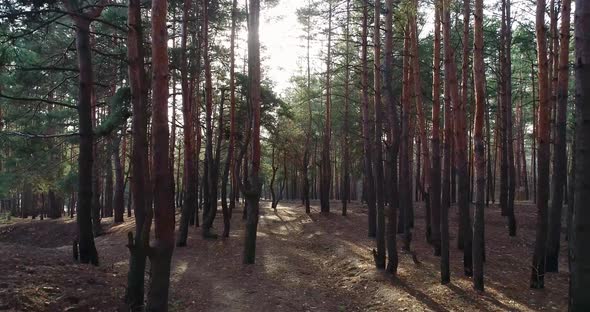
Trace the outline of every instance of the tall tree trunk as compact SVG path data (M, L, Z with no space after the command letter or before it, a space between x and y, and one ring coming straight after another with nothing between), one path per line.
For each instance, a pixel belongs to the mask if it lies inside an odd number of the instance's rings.
M382 138L382 122L381 83L381 44L380 25L381 5L380 0L375 0L374 21L375 24L373 37L374 55L374 89L375 91L373 105L374 103L375 128L374 139L374 171L377 217L377 226L376 239L377 251L373 251L375 263L377 269L385 269L385 241L384 188L383 163Z
M175 157L174 153L176 145L176 120L177 122L176 113L177 104L176 97L177 86L176 77L176 73L173 68L171 71L171 78L172 82L171 87L172 95L172 107L171 111L172 113L171 124L169 153L170 161L170 168L172 175L172 190L173 190L175 199L174 204L175 209L178 207L176 198L182 193L182 188L180 184L175 182L179 180L176 180L174 176L175 161ZM172 22L172 49L177 50L177 40L176 25L177 21L175 17ZM173 12L174 16L176 16L176 11L174 7ZM182 59L181 61L181 68L182 66ZM184 16L184 10L183 12L183 18ZM180 164L177 166L180 167ZM180 151L180 145L179 148Z
M125 125L122 131L122 135L115 135L113 142L113 155L115 167L115 178L114 197L113 201L114 219L114 223L118 223L125 222L123 218L125 210L124 203L125 205L124 196L125 188L123 162L122 164L120 150L121 137L125 135ZM123 154L123 160L124 158L124 152Z
M101 218L104 211L101 207L101 189L100 185L101 181L100 177L101 175L101 160L102 152L101 154L102 143L93 138L93 152L92 159L93 157L92 174L92 203L91 210L93 234L96 238L102 234ZM98 109L96 95L93 87L92 86L90 93L92 123L92 127L96 128L99 123ZM90 37L90 49L92 49L94 45L94 41L92 37ZM91 27L88 33L92 32Z
M507 122L506 118L507 114L506 95L506 59L506 0L502 0L501 5L501 19L500 42L498 72L499 77L498 96L498 103L499 107L497 115L499 126L498 136L499 142L499 147L500 179L499 189L500 193L499 197L501 209L501 216L508 216L509 180L508 174L509 170L508 167L507 140Z
M492 157L492 148L493 146L491 142L492 138L490 122L490 107L489 103L486 98L485 123L486 121L486 142L488 147L487 150L487 160L486 164L487 166L487 173L486 184L487 188L486 195L486 207L489 206L490 201L493 200L494 192L493 188L494 184L493 177L494 179L494 173L492 169L492 163L496 161Z
M575 141L576 145L575 154L576 167L574 211L573 215L572 238L570 242L570 260L571 266L569 311L575 312L580 311L588 311L590 307L590 297L587 292L590 287L590 251L587 246L590 239L590 210L588 209L590 179L588 149L590 145L589 137L590 129L590 109L588 93L590 82L590 41L587 35L590 31L590 4L586 1L576 1L575 11L576 87L576 136Z
M90 43L90 21L100 16L105 4L102 2L88 13L81 12L84 10L77 7L71 7L69 2L64 2L74 21L76 28L76 48L78 56L79 73L78 106L79 129L80 135L78 165L78 174L79 178L77 219L78 231L79 257L81 263L91 263L98 266L99 260L94 241L92 214L92 204L93 192L92 187L93 175L93 137L92 114L93 74L92 59Z
M230 140L227 153L229 161L231 189L229 207L230 218L231 220L231 215L235 207L235 203L237 198L237 174L235 171L236 166L235 165L236 160L235 151L236 128L235 117L236 104L235 87L235 47L237 15L238 14L237 7L237 0L233 0L232 3L230 45ZM229 236L229 223L226 229L224 226L224 237Z
M105 172L105 191L104 189L105 196L105 200L104 209L106 217L113 217L113 191L114 187L113 180L113 169L112 162L113 146L112 137L109 137L105 143Z
M366 195L368 210L368 237L376 237L376 229L377 225L375 195L375 188L373 176L372 161L370 125L371 123L369 111L368 61L367 57L368 19L368 3L364 1L363 10L361 44L361 92L362 94L361 101L363 142L364 146L364 180L363 189Z
M546 268L548 272L557 272L559 265L558 261L560 248L560 242L562 211L563 207L563 197L565 186L567 168L566 141L567 119L567 102L568 96L569 74L570 11L570 0L562 0L561 14L562 18L560 34L561 40L559 56L559 66L557 92L557 102L556 123L554 139L554 148L551 200L551 206L549 220L549 230L547 241Z
M306 143L304 148L303 165L303 198L307 215L311 212L310 207L310 185L309 172L311 153L311 146L310 142L312 138L312 110L311 87L311 62L310 53L311 31L311 7L312 5L310 0L308 0L308 6L306 30L307 71L306 92L308 115L308 122L306 132Z
M573 129L574 133L574 137L570 146L570 152L571 158L569 170L568 175L568 198L566 222L567 222L566 239L568 242L571 241L573 233L573 214L575 203L575 193L576 161L576 146L575 123ZM568 246L568 264L571 273L571 255L572 257L571 242ZM575 112L573 115L575 121Z
M411 28L412 40L411 44L413 59L412 57L413 67L413 78L415 94L416 94L415 103L417 110L419 122L419 147L421 147L421 156L417 148L418 162L417 178L420 178L420 155L424 163L424 172L430 172L430 155L428 145L427 129L422 94L422 83L420 75L420 64L418 42L417 18L418 6L418 0L414 0L413 5L414 9L412 14L411 23ZM430 174L424 174L425 180L422 186L422 194L425 199L426 221L426 235L427 241L431 241L430 205L429 197L430 189Z
M531 147L531 159L532 175L533 197L533 202L537 203L536 202L537 194L537 147L536 143L537 141L537 115L538 117L537 101L535 93L535 89L536 89L534 64L531 64L532 93L533 103L532 107L533 117L533 129L531 139L532 142Z
M224 168L222 177L221 190L221 200L223 217L224 227L222 234L222 237L229 237L229 233L231 222L231 210L232 208L228 207L227 198L227 186L229 178L231 164L233 157L233 151L230 152L228 147L228 151L226 154L226 159L224 163ZM233 199L233 195L234 194L230 193L230 203L235 202ZM232 136L232 134L229 135Z
M549 177L550 147L549 149L550 129L549 121L550 115L549 90L546 31L545 28L545 0L537 0L536 25L536 31L538 58L539 70L538 69L539 93L538 126L538 161L537 202L536 240L533 257L531 275L531 288L544 288L546 245L546 240L548 227L547 214L548 207Z
M259 215L259 201L261 193L262 183L260 176L260 161L261 157L260 134L261 100L261 90L260 49L259 30L260 0L251 0L249 5L248 32L248 60L249 82L249 101L252 113L251 146L252 147L250 176L246 184L242 187L244 196L247 202L247 213L244 250L244 264L252 264L255 262L255 255L257 228Z
M384 101L388 118L389 130L387 134L388 138L388 157L387 161L389 165L388 176L386 179L386 183L388 198L389 207L386 233L387 237L387 249L388 253L386 271L394 275L397 275L398 260L396 236L397 232L397 212L399 203L399 199L397 177L397 160L399 148L399 119L393 89L393 6L394 8L393 0L386 0L385 38L384 53L383 87Z
M150 253L150 286L146 308L147 311L168 311L168 299L171 261L174 245L175 212L173 204L173 193L171 188L172 178L169 163L168 94L168 49L167 45L168 39L166 23L167 17L167 0L152 0L152 29L151 33L152 43L152 141L153 152L152 157L154 219L155 227L155 241Z
M215 167L215 162L213 150L213 101L213 89L211 67L211 62L209 54L210 47L208 38L209 36L209 14L211 14L208 0L203 0L202 4L203 10L203 27L202 31L203 37L203 55L205 75L205 83L206 131L205 161L204 176L204 202L203 217L202 236L205 238L216 238L215 234L211 233L211 229L217 210L217 199L216 197L217 183L215 183L217 179L218 171Z
M179 227L179 233L176 243L178 247L186 246L188 233L189 222L197 206L197 177L195 173L195 157L194 122L195 118L193 105L192 101L193 97L190 93L188 71L189 71L188 60L187 42L188 34L189 14L191 10L191 0L185 0L183 4L181 44L181 75L182 107L184 124L183 131L184 155L184 184L184 200L183 198L181 217Z
M202 101L201 84L202 60L201 55L202 41L203 39L198 36L200 30L198 26L203 24L195 25L195 31L192 31L191 35L193 43L197 47L195 58L195 73L192 77L190 91L193 112L193 122L194 128L193 132L196 137L196 147L194 160L196 189L195 202L195 206L189 224L199 228L199 208L202 204L203 192L203 188L199 186L203 184L205 177L200 177L199 172L200 172L199 163L200 154L202 143L202 136L200 116L200 109ZM197 1L194 11L194 18L196 19L200 14L204 14L204 11Z
M519 128L521 138L520 143L520 153L519 157L521 158L522 164L522 173L521 173L523 180L523 186L525 194L525 200L530 200L529 178L528 171L526 156L525 143L525 132L526 122L524 119L524 113L522 107L522 102L520 107L521 113L521 119L520 130Z
M441 251L441 247L440 243L441 235L440 211L441 207L441 168L440 145L440 95L441 91L440 78L440 25L441 0L436 0L435 5L434 43L433 52L433 79L432 96L433 100L432 117L432 138L431 142L432 150L432 168L430 169L431 183L430 197L431 215L431 225L432 231L431 242L433 245L435 256L440 256Z
M148 157L148 140L147 136L148 114L148 105L146 95L146 86L144 64L144 53L142 39L140 0L129 0L128 11L128 37L127 41L128 67L131 95L131 101L133 114L132 127L132 151L130 163L132 167L131 192L130 202L133 202L135 219L135 239L130 232L129 246L130 254L128 284L126 294L126 302L130 309L134 310L141 309L144 305L144 284L147 250L149 246L149 236L152 220L152 210L149 204L150 200L147 195L151 194L149 186L150 177Z
M504 0L506 4L505 7L506 12L505 43L505 62L503 70L505 98L504 103L506 111L505 120L505 154L507 157L507 170L508 180L507 201L506 206L508 219L509 235L514 237L516 234L516 221L514 211L515 187L515 177L513 129L512 96L512 73L511 50L512 43L511 12L511 0Z
M479 291L484 291L484 273L483 269L484 241L484 211L485 189L485 177L486 173L485 162L485 150L483 138L483 129L485 105L485 68L483 52L484 47L483 30L483 0L475 0L474 25L474 54L473 64L474 76L475 98L474 135L475 165L475 206L473 230L473 278L474 288Z
M409 28L405 33L404 43L403 76L402 102L401 123L401 136L399 162L400 169L399 176L400 216L398 223L398 233L404 233L403 249L409 252L411 243L410 214L410 203L412 199L411 190L411 177L410 160L411 156L410 149L410 132L411 90L413 86L411 82L411 75L410 37Z
M468 90L467 86L469 79L468 71L469 65L469 29L471 9L470 8L470 0L463 0L463 7L464 22L463 37L462 92L462 98L459 99L457 82L455 72L456 66L452 65L449 74L451 89L451 100L453 104L455 136L454 137L455 166L457 174L458 192L459 228L458 242L460 250L462 246L464 255L463 259L464 269L464 273L467 277L472 275L472 232L470 216L469 183L469 179L466 136L467 113L466 108L468 96L467 95ZM454 63L454 55L450 54L451 61Z
M218 116L218 121L216 147L214 162L214 171L215 173L212 179L211 187L211 193L210 197L215 199L215 207L210 207L212 208L211 212L216 214L218 193L219 171L221 160L221 148L225 134L223 122L224 111L225 95L225 89L222 89L219 107ZM222 211L224 226L224 228L229 227L229 211L226 201L225 204L222 200ZM208 237L214 238L218 237L215 235L211 235ZM225 192L221 192L225 195Z
M347 215L347 204L350 198L350 135L349 131L350 127L350 54L350 22L351 18L350 9L350 0L346 0L346 19L345 40L346 44L345 57L345 77L344 114L343 137L343 155L342 168L341 191L342 213L343 217Z
M550 0L549 7L549 31L548 35L549 45L549 75L550 93L549 97L550 105L550 155L555 153L554 148L555 148L556 124L557 93L558 83L558 61L559 57L558 54L559 46L558 23L558 18L559 12L556 4L556 0ZM550 176L553 177L553 173L550 167ZM553 201L552 195L550 192L550 200ZM550 188L553 188L552 183L550 180ZM553 161L554 157L551 158Z
M320 195L320 206L321 212L325 214L330 212L330 188L332 172L331 171L330 147L331 137L331 61L332 17L332 2L329 0L328 37L327 55L326 64L326 96L325 113L326 111L323 139L323 143L321 163L320 170L321 168Z
M49 207L47 215L48 217L54 219L61 218L63 209L63 203L61 197L53 190L49 190L48 193L48 205Z
M453 72L452 67L454 64L452 47L450 45L450 37L451 33L450 28L450 0L443 0L443 12L442 16L444 48L445 62L444 60L445 78L444 92L445 94L444 129L443 153L442 186L441 209L441 284L448 284L450 280L449 245L449 222L448 215L451 199L451 187L450 183L451 175L451 167L452 159L451 155L452 129L452 118L451 114L452 106L451 90L454 86L451 77ZM455 78L455 88L456 86L456 76Z
M275 148L276 147L272 146L271 159L271 168L272 172L270 181L269 188L271 195L271 206L276 212L277 204L278 206L278 201L274 188L274 183L276 178L276 174L279 168L278 164L276 164L275 155Z

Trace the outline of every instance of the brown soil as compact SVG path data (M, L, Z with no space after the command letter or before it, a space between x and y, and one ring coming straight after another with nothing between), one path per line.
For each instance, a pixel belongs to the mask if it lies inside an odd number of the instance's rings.
M520 226L517 237L509 238L506 223L495 206L486 210L486 257L485 272L486 292L482 295L472 290L471 280L462 275L462 252L455 247L456 209L451 210L451 285L442 286L439 282L439 258L432 255L432 248L425 242L423 208L417 204L416 223L412 248L421 263L415 264L410 255L401 253L398 275L395 279L374 269L371 251L375 242L367 237L366 208L353 203L346 218L339 215L339 203L333 202L333 213L328 216L319 215L317 204L308 216L299 203L280 203L277 213L271 210L269 202L263 202L257 244L256 265L242 265L243 233L244 222L240 219L241 211L235 212L231 237L214 241L201 239L199 230L191 228L187 247L174 249L170 311L543 311L548 310L565 311L567 307L568 280L565 241L560 260L560 273L547 274L545 290L531 290L528 286L535 219L535 207L529 203L518 203L516 216ZM109 228L111 219L104 220L107 234L96 239L101 263L99 267L76 264L72 261L71 244L76 229L73 220L25 220L13 219L12 223L0 226L0 310L17 311L119 311L125 290L128 255L126 247L126 233L133 228L133 220ZM216 221L216 229L221 230L221 213Z

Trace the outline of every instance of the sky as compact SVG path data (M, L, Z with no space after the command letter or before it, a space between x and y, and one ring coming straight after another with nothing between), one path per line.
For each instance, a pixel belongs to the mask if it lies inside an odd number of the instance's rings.
M263 48L262 55L265 69L263 73L274 82L276 91L281 95L289 88L291 77L298 74L304 74L299 71L305 66L300 66L305 60L306 55L305 42L300 38L304 33L303 27L297 22L296 9L307 5L308 0L281 0L275 7L262 9L261 14L260 37ZM513 0L512 9L512 14L517 22L525 20L534 20L535 8L532 2ZM427 1L421 1L419 11L426 14L426 23L422 29L420 36L424 37L432 32L433 26L432 6L423 3ZM484 0L484 15L499 14L500 8L496 6L497 0ZM312 50L312 55L318 55L325 44L317 45ZM322 68L315 68L316 73ZM517 23L513 23L514 28Z
M304 0L282 0L275 7L269 8L263 8L261 14L260 39L264 50L262 54L265 59L263 64L267 67L265 72L275 84L275 88L278 93L283 93L289 86L290 78L298 73L301 60L306 54L304 43L300 38L303 33L303 29L297 20L296 12L298 8L303 6L308 2Z

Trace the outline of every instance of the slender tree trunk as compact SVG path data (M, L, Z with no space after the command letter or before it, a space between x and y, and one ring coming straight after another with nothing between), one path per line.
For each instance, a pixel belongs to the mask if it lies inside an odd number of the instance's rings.
M470 6L470 0L463 0L463 7L464 22L463 37L462 91L462 98L459 100L455 70L456 66L452 65L449 74L451 89L451 100L453 104L455 136L454 147L456 174L457 172L458 192L459 228L458 243L464 254L463 260L464 268L464 273L467 277L472 275L472 232L470 216L469 183L469 179L466 136L467 120L467 113L466 108L467 104L469 57L469 29L471 9ZM452 53L450 57L453 62L454 58Z
M198 26L203 24L195 25L195 30L192 34L192 38L195 46L199 47L196 52L195 59L196 65L196 69L195 73L192 77L191 82L193 85L189 90L195 90L190 92L193 104L192 107L193 111L194 127L193 133L195 133L196 139L196 149L194 158L196 191L195 200L195 207L193 210L193 214L190 220L190 225L194 225L195 227L199 227L199 208L202 204L203 192L204 188L202 187L206 178L199 175L200 170L199 161L202 142L202 136L200 116L200 109L202 101L201 90L201 82L202 62L201 55L203 39L198 37L197 35L200 30ZM197 2L195 6L195 18L200 14L205 14L205 10Z
M441 284L448 284L450 280L449 245L449 224L448 215L451 199L451 189L450 185L451 173L451 160L452 120L451 111L452 107L451 90L453 87L450 76L452 72L453 58L452 48L450 45L450 4L448 0L443 0L443 11L442 18L445 61L444 60L445 70L445 86L444 90L445 94L444 127L442 183L441 212Z
M111 136L105 143L105 172L105 191L104 189L105 196L105 200L104 209L106 217L113 217L113 190L114 188L112 159L113 149L113 144Z
M329 5L328 32L328 40L326 66L326 95L325 114L326 112L323 139L323 144L321 164L320 168L321 172L320 187L320 206L321 212L325 214L330 212L330 188L332 172L331 171L331 158L330 154L331 130L331 64L332 26L332 2L328 1Z
M499 189L500 193L499 197L501 209L501 216L508 216L509 180L508 174L509 170L508 168L507 139L507 122L506 118L507 114L506 79L506 27L506 0L502 0L501 5L502 14L500 36L499 65L498 73L499 77L499 86L498 101L499 105L498 114L498 121L500 126L497 137L499 141L500 182Z
M550 130L549 119L550 119L549 86L548 75L547 46L545 24L545 0L537 0L536 25L536 31L539 69L538 73L539 87L538 132L537 136L538 140L538 165L537 169L538 173L537 190L537 210L536 237L531 274L531 288L544 288L545 263L546 249L546 240L548 227L547 214L548 207L549 177L550 147L549 149Z
M399 176L400 214L400 220L398 220L398 233L404 233L403 249L409 252L411 243L410 214L410 203L412 199L411 190L411 177L410 160L411 156L410 149L410 132L411 90L413 87L411 81L411 77L410 34L408 29L405 33L404 44L403 77L402 102L401 125L401 136L399 162L400 169Z
M369 111L368 76L367 42L368 34L368 3L364 1L363 10L361 44L361 88L362 96L361 100L362 120L363 128L362 126L364 149L364 179L363 189L366 195L368 210L368 237L375 237L377 225L375 195L375 188L373 176L372 161L370 125L371 123Z
M431 242L433 246L435 256L440 256L441 222L440 216L441 202L441 168L440 145L440 96L441 92L440 71L440 16L441 0L436 0L435 5L435 11L433 61L433 79L432 96L433 100L432 117L432 138L431 142L432 150L432 168L430 169L431 183L430 197L431 207L431 225L432 231Z
M229 233L231 222L231 210L228 206L227 199L227 186L229 178L231 164L233 156L233 150L230 154L229 148L226 154L226 159L224 163L224 168L222 177L221 190L221 199L224 228L222 233L222 237L229 237ZM230 203L234 201L231 193L230 192Z
M125 205L124 196L125 189L124 178L124 173L123 164L121 160L120 152L119 148L122 136L126 133L124 128L121 136L118 135L115 136L113 144L113 155L115 167L115 176L114 205L114 222L117 223L125 222L123 218L125 210L124 203Z
M375 24L373 37L374 55L374 89L375 91L373 105L374 103L375 128L374 139L374 171L377 217L377 225L376 240L377 250L373 251L375 263L377 269L385 269L386 252L385 247L385 222L384 207L385 203L384 198L383 154L382 147L382 120L381 85L381 39L380 30L381 0L375 0L374 21Z
M78 106L79 127L80 137L79 145L78 170L79 181L78 190L78 205L77 214L79 254L80 263L91 263L98 266L99 260L94 241L92 209L93 188L92 190L93 173L93 143L92 108L93 80L93 71L91 50L90 43L90 25L91 21L100 15L104 6L99 5L90 12L86 14L82 13L82 16L72 15L76 28L76 48L78 56L79 73ZM73 8L66 4L69 11L73 14L79 14L80 8Z
M504 0L506 4L505 6L506 14L505 51L505 63L503 77L504 75L505 91L505 98L504 102L506 110L505 121L506 130L505 131L505 153L507 156L508 191L507 192L507 202L506 206L508 219L509 235L514 237L516 234L516 221L514 211L515 187L515 172L514 155L513 124L512 101L512 73L511 50L512 43L511 12L511 0Z
M61 197L56 194L54 190L49 190L48 193L48 205L49 207L47 215L48 217L54 219L61 218L62 212L63 210Z
M531 153L532 159L531 163L532 171L533 200L536 204L537 192L537 148L536 144L537 140L537 115L538 117L537 101L535 93L536 86L535 77L534 64L531 64L532 93L533 103L532 107L533 117L533 130L531 140L532 141L531 148Z
M197 177L195 173L195 161L194 118L194 110L192 101L193 97L190 93L188 71L189 71L188 60L187 42L188 34L189 14L191 10L191 0L185 0L183 4L181 41L181 79L182 101L182 107L184 123L183 131L184 159L184 171L183 175L184 179L184 200L183 198L181 217L179 227L179 233L176 243L178 247L186 246L188 233L189 222L198 204L197 191Z
M420 158L422 158L424 163L424 172L430 172L430 154L427 142L428 142L426 120L422 95L422 83L420 75L420 64L418 42L417 18L418 6L418 1L414 0L413 3L414 10L411 19L411 28L412 40L411 44L413 59L412 57L413 67L413 76L414 88L416 96L415 101L419 122L419 146L417 150L417 178L421 177L420 172ZM426 221L426 235L427 241L431 241L430 205L430 201L428 199L430 191L430 174L424 174L425 180L422 186L422 195L425 199Z
M388 161L389 165L388 176L386 185L389 196L387 199L389 204L389 209L386 233L387 237L387 248L388 252L386 271L394 275L397 275L398 260L396 236L397 232L397 212L399 205L399 198L397 178L397 161L399 146L399 119L393 89L393 6L394 8L393 0L386 0L385 39L384 54L383 87L384 101L388 118L389 125L388 140L389 144Z
M225 135L224 127L223 122L224 111L225 95L225 89L222 89L218 113L218 120L217 133L216 148L214 162L214 174L212 178L211 189L211 193L210 197L214 199L216 205L211 207L211 211L216 214L217 206L218 192L219 172L221 160L221 148ZM224 227L229 227L227 223L229 223L229 211L226 200L222 200L222 213L223 217ZM211 235L210 238L216 238L216 235ZM226 195L226 191L222 191L222 195Z
M152 23L152 29L151 33L152 43L152 141L153 152L152 157L154 219L155 227L155 240L149 256L151 265L150 284L146 307L146 311L168 311L168 299L171 261L174 245L175 211L173 207L173 194L171 190L172 177L170 172L168 114L168 49L167 45L168 39L166 23L167 17L167 0L153 0L151 17Z
M530 200L529 178L528 171L526 156L525 143L525 131L526 123L524 119L524 113L522 109L522 104L521 106L521 116L522 120L521 124L520 133L521 139L520 144L520 156L522 163L522 168L523 186L525 194L525 200Z
M93 152L92 159L93 157L92 168L92 201L91 210L93 234L96 237L100 236L103 232L101 224L101 215L104 211L101 207L101 190L100 186L101 180L100 178L101 174L101 170L100 166L102 153L101 154L102 143L93 138ZM96 128L99 123L98 109L95 92L93 87L91 87L90 96L92 123L92 127ZM94 45L94 41L90 35L90 49L92 49ZM93 30L89 27L89 33Z
M346 0L346 21L345 40L346 44L345 57L345 76L344 115L343 138L343 155L342 168L341 191L342 213L343 217L347 215L347 204L350 198L350 135L349 130L351 126L350 123L350 65L350 22L351 18L350 9L350 0Z
M177 202L178 195L182 194L182 187L177 181L174 176L175 162L175 153L174 153L176 145L176 120L177 122L176 113L177 104L176 97L177 86L176 79L176 73L173 68L171 71L171 78L172 82L171 87L172 95L172 113L170 137L169 156L171 161L170 168L172 176L172 189L174 193L174 206L175 210L178 207ZM176 17L172 23L172 47L175 51L177 48ZM176 16L176 12L173 8L173 15ZM181 59L181 66L183 65Z
M569 68L570 16L570 0L562 0L561 14L562 16L560 36L561 40L559 56L559 66L557 92L557 102L556 123L554 139L554 149L553 166L550 215L549 218L549 231L547 239L547 243L546 268L548 272L557 272L559 267L560 236L561 232L561 224L563 204L567 167L566 141L567 119L567 108L569 77Z
M147 136L148 112L144 66L144 54L142 40L140 0L129 0L128 13L128 37L127 42L129 63L128 67L133 115L132 126L132 152L130 164L132 165L131 194L130 198L133 203L135 218L135 237L130 233L128 247L130 251L130 257L128 279L128 285L126 293L126 302L130 309L135 311L144 307L144 284L147 250L149 246L149 235L152 219L152 210L149 204L150 200L147 195L151 194L149 190L150 172L145 168L149 168L148 155L148 140Z
M486 206L489 206L490 201L493 200L494 193L493 186L494 188L493 178L494 176L492 168L492 164L494 161L492 157L492 138L490 122L490 107L489 103L486 98L485 123L486 121L486 133L487 155L487 163L486 161L487 169L487 174L486 183L487 187L486 196Z
M230 219L235 206L238 188L237 181L237 174L235 170L236 166L235 165L236 160L235 151L235 140L237 135L235 117L236 104L235 87L235 51L236 27L236 21L238 12L237 9L237 0L232 0L232 13L230 41L230 118L230 140L227 153L229 161L231 189L230 195L229 210ZM228 227L223 230L224 237L229 236L229 223Z
M306 132L306 143L304 148L303 167L303 199L307 215L311 212L310 207L310 185L309 172L311 152L311 146L310 142L312 138L312 110L311 87L311 64L310 52L311 30L311 1L308 0L307 24L306 27L306 38L307 44L306 48L307 54L307 74L306 91L308 115L308 122Z
M272 172L270 181L269 188L271 195L271 206L276 212L278 201L274 188L274 183L276 178L276 174L279 168L275 160L275 148L276 147L272 146L271 159L271 168Z
M253 264L255 260L256 237L259 213L259 201L261 192L262 182L260 176L260 161L261 157L260 134L261 94L260 85L261 81L260 58L259 23L260 7L260 0L250 0L248 24L248 58L249 80L249 100L252 112L252 137L251 167L250 176L246 184L243 188L243 193L248 203L247 208L247 213L244 250L244 264Z
M475 206L473 230L473 278L474 288L479 291L484 291L484 268L483 264L484 246L484 211L485 189L485 177L486 173L485 164L485 150L483 138L483 129L485 105L485 68L483 52L484 47L483 32L483 0L475 0L474 25L474 56L473 63L474 77L475 97L476 109L475 107L474 126L475 174Z
M550 105L550 155L555 155L555 144L557 111L557 99L558 77L558 61L559 57L558 54L559 46L558 23L558 16L559 14L558 7L555 0L550 0L549 7L549 31L548 35L549 55L549 75L550 93L549 97ZM553 177L553 172L550 163L550 176ZM550 190L550 200L553 201L553 197ZM550 188L553 188L552 182L550 177ZM555 158L552 156L550 162Z
M211 14L208 0L203 0L202 4L203 10L203 27L202 31L203 37L203 55L205 74L205 92L206 96L205 100L206 114L206 145L205 149L204 188L204 200L203 219L202 236L205 238L216 238L215 234L211 233L211 229L217 210L217 199L216 195L218 170L215 167L215 161L213 151L213 102L213 89L211 67L211 62L209 54L209 14Z
M573 230L573 215L575 200L575 193L576 161L576 143L575 126L575 122L573 129L574 135L572 142L570 146L570 152L571 158L568 176L568 190L567 219L566 239L568 242L572 240ZM568 264L571 273L571 255L572 257L571 242L568 245ZM575 121L575 112L573 115Z

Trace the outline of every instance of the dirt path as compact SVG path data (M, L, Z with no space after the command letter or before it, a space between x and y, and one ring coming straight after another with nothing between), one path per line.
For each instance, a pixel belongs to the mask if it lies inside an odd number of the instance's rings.
M462 254L455 248L456 242L451 242L452 283L444 287L439 284L439 258L432 256L431 247L424 242L422 208L417 207L416 228L412 245L421 262L417 266L407 254L400 254L400 265L397 278L393 279L374 269L371 251L375 242L366 237L366 210L357 204L353 204L347 217L339 216L339 203L333 202L333 214L321 217L316 206L308 216L298 203L281 203L276 213L263 201L258 236L256 265L242 266L243 228L240 211L235 211L231 238L213 241L201 239L198 229L191 228L187 247L175 249L172 268L171 311L467 311L512 311L565 310L567 306L567 273L549 274L545 291L533 291L528 289L529 263L533 236L534 208L524 204L519 206L517 218L522 225L516 238L509 238L503 220L496 209L486 210L486 246L488 250L486 268L486 294L480 295L471 290L471 281L462 276ZM27 311L117 311L124 291L127 268L126 232L133 228L132 220L108 229L108 234L96 239L102 265L98 268L73 264L71 258L70 235L67 228L72 226L71 222L55 221L53 225L38 226L44 221L20 221L15 224L0 227L0 276L6 277L0 280L0 310ZM49 239L58 248L40 248L48 243L42 239ZM453 210L451 224L455 228L457 213ZM219 232L222 225L220 214L215 224ZM27 238L33 226L36 240ZM561 268L567 269L563 250Z

